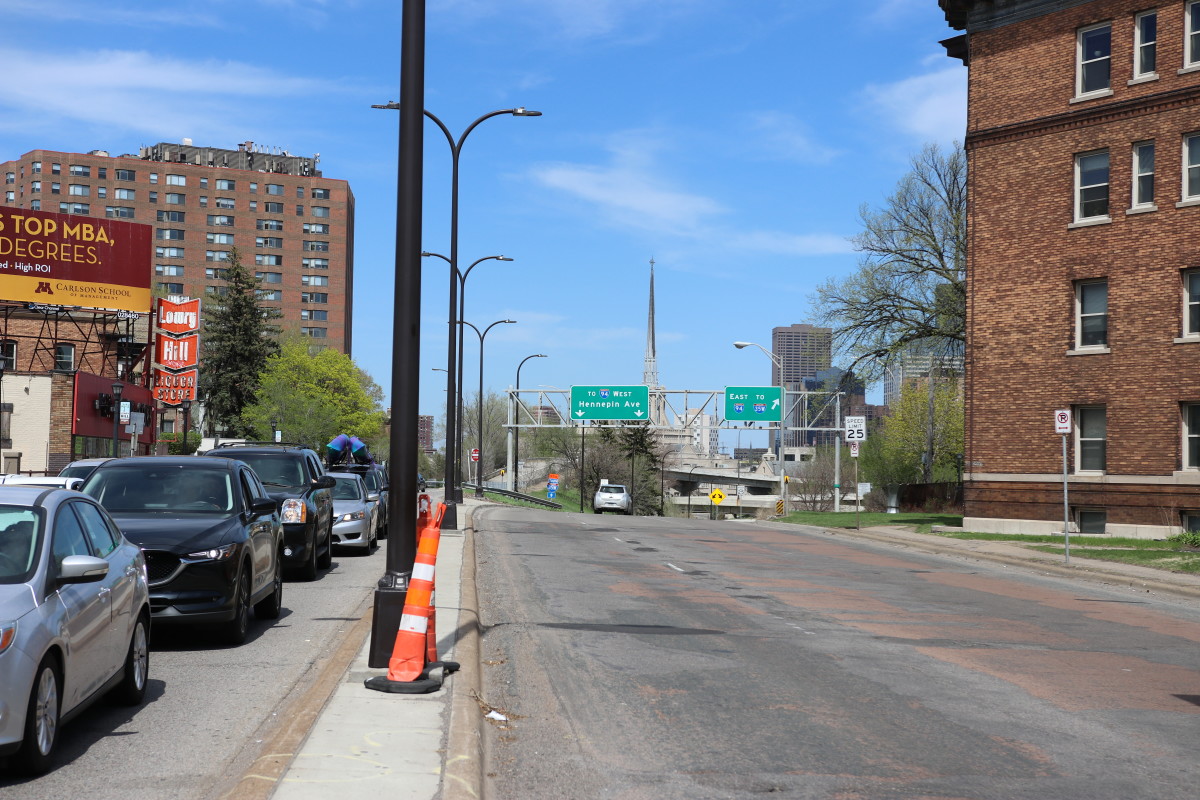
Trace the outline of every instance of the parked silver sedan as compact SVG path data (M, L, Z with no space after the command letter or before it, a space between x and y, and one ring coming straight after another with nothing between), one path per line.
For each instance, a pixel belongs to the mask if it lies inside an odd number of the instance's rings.
M146 567L140 549L127 541L106 513L93 499L71 490L29 486L0 486L0 755L17 754L10 762L17 769L38 774L51 768L60 725L109 692L125 703L137 706L144 698L148 673L150 616Z
M377 543L379 495L370 493L361 475L353 473L329 473L337 481L332 490L334 520L332 542L337 545L360 547L364 554L369 554Z

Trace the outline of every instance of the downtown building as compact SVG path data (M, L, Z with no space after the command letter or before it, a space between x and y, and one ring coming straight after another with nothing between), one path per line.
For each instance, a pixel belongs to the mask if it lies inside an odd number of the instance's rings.
M772 363L771 385L783 387L786 392L824 391L827 387L817 377L827 375L832 363L832 329L803 323L773 328L771 341ZM782 431L782 448L810 447L819 442L826 443L836 437L805 430ZM804 420L808 418L810 427L817 425L806 401L797 402L793 399L788 401L792 408L787 409L784 422L785 427L801 428L805 425ZM831 408L823 425L833 425L833 414L836 409ZM785 451L784 460L792 460Z
M160 143L131 154L112 156L102 149L78 154L35 149L15 160L0 162L0 172L4 177L3 206L138 222L154 226L153 287L157 295L207 297L224 292L224 267L236 247L243 266L262 280L261 305L278 311L281 330L310 338L314 348L330 347L351 354L353 269L354 197L346 180L326 179L316 167L319 160L245 142L234 149L196 147L186 138L181 144Z
M1060 534L1065 520L1082 533L1158 538L1200 525L1200 249L1194 231L1200 220L1200 2L1180 0L1155 5L1137 0L939 0L951 27L964 32L942 43L969 68L966 146L969 162L967 298L965 524L968 530ZM1071 412L1065 436L1055 430L1058 410ZM1064 515L1064 473L1070 501Z

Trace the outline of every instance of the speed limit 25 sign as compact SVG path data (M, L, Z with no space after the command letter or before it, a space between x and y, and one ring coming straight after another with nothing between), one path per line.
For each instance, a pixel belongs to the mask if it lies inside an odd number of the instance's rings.
M866 429L866 416L847 416L844 418L845 426L845 442L863 442L867 438Z

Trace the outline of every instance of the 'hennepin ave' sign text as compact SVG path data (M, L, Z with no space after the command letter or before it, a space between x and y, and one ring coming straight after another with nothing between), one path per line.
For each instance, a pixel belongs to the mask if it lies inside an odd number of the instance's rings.
M571 386L571 418L577 420L643 420L649 417L649 391L646 385L619 386L615 385Z

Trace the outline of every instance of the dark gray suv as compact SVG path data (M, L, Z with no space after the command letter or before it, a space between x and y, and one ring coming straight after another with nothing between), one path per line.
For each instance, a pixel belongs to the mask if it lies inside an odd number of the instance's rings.
M207 452L206 456L236 459L249 465L264 485L270 497L276 501L284 529L284 565L305 580L315 580L320 569L329 569L332 561L333 500L331 490L336 481L326 473L315 451L299 445L235 444L219 446Z

